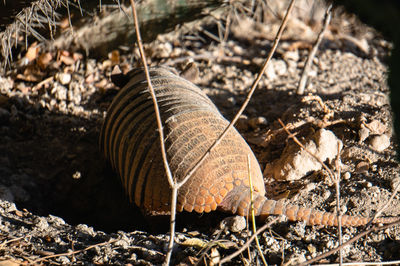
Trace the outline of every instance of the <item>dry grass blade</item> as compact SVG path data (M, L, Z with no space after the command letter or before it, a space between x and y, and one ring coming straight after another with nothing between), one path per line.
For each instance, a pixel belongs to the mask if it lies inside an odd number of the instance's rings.
M338 226L337 230L338 230L339 245L342 245L342 218L340 204L340 167L341 161L340 163L341 146L339 141L338 140L337 147L337 156L335 161L336 173L335 177L336 203ZM342 250L341 248L339 251L339 264L342 265L343 261Z
M256 226L254 209L253 192L253 187L251 173L250 168L251 170L250 160L250 156L249 154L247 158L248 168L248 172L250 188L250 196L251 208L250 206L251 214L251 220L252 224L253 234L256 234ZM257 236L255 239L256 245L262 260L264 265L268 265L266 261L261 248Z

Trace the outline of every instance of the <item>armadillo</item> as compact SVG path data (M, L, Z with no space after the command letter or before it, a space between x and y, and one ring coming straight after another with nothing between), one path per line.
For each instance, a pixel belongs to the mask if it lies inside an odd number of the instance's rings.
M170 213L171 190L163 166L154 108L143 69L136 69L129 73L129 80L112 101L102 127L100 137L100 148L120 177L123 186L131 202L133 202L149 215L165 215ZM203 213L218 210L243 216L248 215L250 210L250 194L248 160L252 166L250 170L253 186L253 208L256 216L285 215L291 221L304 221L310 225L337 225L337 215L266 198L262 172L255 156L246 142L236 129L232 128L185 184L178 190L177 211L183 211ZM151 80L157 97L164 129L167 156L172 174L176 180L182 180L227 126L229 122L222 116L216 107L202 90L190 82L176 75L166 67L150 68ZM369 218L344 215L342 219L342 226L358 226L366 224ZM380 218L375 220L376 223L388 223L395 220L391 218Z

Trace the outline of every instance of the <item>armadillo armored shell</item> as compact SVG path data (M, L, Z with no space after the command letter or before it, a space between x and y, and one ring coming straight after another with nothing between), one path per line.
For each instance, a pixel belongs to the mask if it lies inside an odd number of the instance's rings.
M168 214L170 210L171 190L166 176L162 158L153 103L143 69L137 69L130 73L130 80L120 91L111 103L101 130L100 145L103 152L120 176L124 188L131 201L144 210L147 214ZM220 113L204 92L192 83L174 74L166 68L151 68L150 73L152 84L154 88L159 106L164 129L167 158L174 178L182 180L227 126L228 122ZM178 190L177 210L195 211L200 213L214 211L224 198L234 187L243 186L248 187L249 181L247 159L250 154L251 175L254 189L264 195L265 191L262 174L258 163L253 153L248 145L238 132L233 128L196 171L190 179Z

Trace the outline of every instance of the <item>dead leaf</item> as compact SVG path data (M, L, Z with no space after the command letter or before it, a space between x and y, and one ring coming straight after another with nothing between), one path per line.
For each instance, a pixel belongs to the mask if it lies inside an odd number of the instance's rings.
M36 59L40 50L40 48L37 44L37 42L34 42L34 43L30 45L25 55L25 58L30 62Z
M211 252L210 256L211 258L209 266L218 265L220 261L220 255L217 249L218 248L211 248Z
M31 65L27 67L26 67L23 73L17 74L17 79L18 79L30 82L38 82L43 79L44 74L35 66Z
M208 243L201 239L197 238L190 238L181 243L181 245L186 246L195 247L201 249L207 247Z
M109 58L111 61L112 66L114 66L120 63L120 54L118 50L114 50L109 54Z
M37 64L42 70L46 68L50 63L53 58L51 54L52 53L41 53L37 61Z
M95 84L95 87L102 89L105 89L108 83L108 80L104 78L105 79L103 79Z
M17 266L21 265L21 262L16 261L12 260L2 260L4 261L0 261L0 266Z
M61 55L60 56L59 61L65 64L66 65L73 65L75 62L73 58L69 56Z
M72 58L76 61L82 60L83 59L83 55L80 53L75 53L77 52L73 53Z

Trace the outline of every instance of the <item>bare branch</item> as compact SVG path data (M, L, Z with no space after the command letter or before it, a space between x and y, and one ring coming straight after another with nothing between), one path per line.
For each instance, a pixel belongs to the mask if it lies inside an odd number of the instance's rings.
M220 265L222 264L230 261L237 256L243 252L251 243L255 238L279 219L279 217L275 217L273 220L265 224L257 230L255 234L252 235L246 243L235 252L228 256L224 258L220 261Z
M325 15L324 20L324 24L311 51L308 57L305 65L303 69L303 71L296 93L300 95L304 93L305 86L308 79L308 75L311 65L311 64L321 42L331 19L331 14L332 4L330 4L327 9Z
M305 262L302 263L298 266L303 266L311 264L316 262L322 259L335 253L340 249L355 242L356 241L361 238L372 232L374 232L387 229L397 225L400 225L400 219L396 221L386 225L380 226L375 226L363 232L362 232L336 248L333 249L314 258Z
M170 229L170 237L169 242L168 249L165 260L165 264L169 265L173 247L175 232L176 203L177 199L177 191L179 187L174 181L172 175L167 158L164 140L164 136L162 122L159 109L155 92L151 82L150 74L149 73L145 54L143 48L142 41L139 28L139 24L134 0L130 0L133 15L138 46L142 61L150 93L153 101L159 135L160 144L163 161L168 180L172 190L171 199Z

